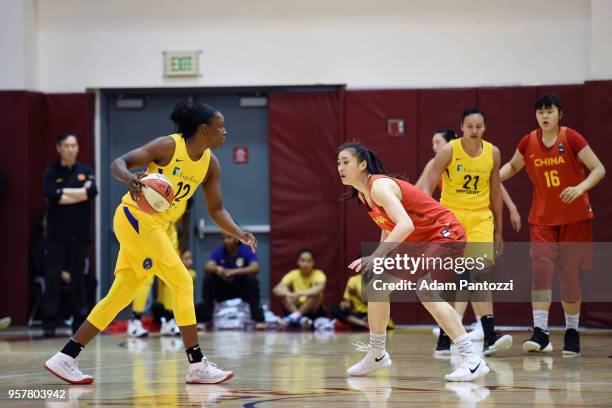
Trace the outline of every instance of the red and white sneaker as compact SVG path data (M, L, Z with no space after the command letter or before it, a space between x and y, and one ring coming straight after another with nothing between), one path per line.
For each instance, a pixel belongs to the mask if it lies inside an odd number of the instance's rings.
M94 382L94 378L92 376L83 374L79 369L77 360L63 353L59 352L45 362L44 367L50 372L62 380L71 384L90 384Z
M218 384L229 380L235 376L231 371L226 371L219 369L215 363L209 362L205 357L201 362L197 363L191 364L189 366L186 378L186 383L191 384Z

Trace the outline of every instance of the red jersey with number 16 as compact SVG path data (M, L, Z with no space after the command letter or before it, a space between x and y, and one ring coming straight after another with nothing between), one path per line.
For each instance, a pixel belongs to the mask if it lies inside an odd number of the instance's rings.
M583 136L571 128L560 127L557 139L552 146L546 147L543 142L541 129L535 130L523 137L518 145L518 150L523 156L527 173L534 186L532 202L529 218L529 224L549 226L569 224L593 218L593 214L586 193L569 204L562 202L560 195L565 188L575 186L581 183L585 177L584 167L577 155L587 144Z

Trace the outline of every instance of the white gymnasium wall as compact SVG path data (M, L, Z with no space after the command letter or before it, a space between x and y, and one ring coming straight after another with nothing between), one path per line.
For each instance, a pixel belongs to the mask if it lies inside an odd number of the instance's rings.
M38 47L37 43L38 35L36 0L0 0L0 53L2 60L0 67L0 89L11 90L36 89L38 76Z
M612 55L610 48L612 9L610 0L471 0L467 2L450 0L237 0L37 0L38 54L38 89L48 92L82 91L89 87L209 86L346 83L351 87L424 87L581 82L594 78L612 78ZM163 50L202 50L202 78L165 80L162 75L162 54Z
M591 26L590 79L612 79L612 1L608 0L591 0L591 13L592 17Z

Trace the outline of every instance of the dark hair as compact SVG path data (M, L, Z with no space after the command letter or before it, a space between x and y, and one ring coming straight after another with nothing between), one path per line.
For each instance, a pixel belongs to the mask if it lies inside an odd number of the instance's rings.
M65 140L69 137L71 136L76 138L76 136L74 133L68 132L62 132L58 134L57 134L55 143L59 146Z
M549 108L555 105L561 113L562 109L561 104L559 98L555 95L544 95L537 99L534 104L534 110L536 111L545 108Z
M212 117L220 111L218 109L209 105L197 103L189 105L180 101L175 107L170 117L175 124L177 133L180 133L184 139L188 139L195 134L199 126L204 123L209 124Z
M458 138L458 136L453 130L445 128L440 128L435 131L434 134L441 134L446 141L447 142L449 142L454 139Z
M483 120L486 124L486 118L484 114L480 109L473 107L466 109L463 113L461 118L461 122L460 122L462 125L466 117L471 115L474 114L478 114L482 116L483 118Z
M367 162L367 166L366 170L368 174L386 174L381 159L372 151L368 149L359 142L349 142L341 145L337 151L339 153L345 150L351 149L360 164L363 160ZM353 199L358 197L358 191L354 187L350 187L343 196L347 200Z
M308 248L302 248L298 253L298 259L302 255L306 253L310 254L313 259L315 259L315 255L313 250Z

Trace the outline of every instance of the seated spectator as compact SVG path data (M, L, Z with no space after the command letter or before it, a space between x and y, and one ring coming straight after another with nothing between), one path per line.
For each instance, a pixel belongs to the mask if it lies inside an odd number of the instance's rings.
M312 327L312 322L317 318L327 316L323 304L324 290L326 282L326 277L323 271L318 269L314 269L315 261L313 251L309 249L302 249L299 253L297 263L299 269L294 269L286 274L273 290L274 294L281 298L285 314L287 315L283 321L287 326L295 326L300 325L304 328Z
M353 328L365 329L369 327L368 325L367 312L368 311L367 302L363 301L361 293L362 287L362 275L359 273L350 277L347 282L341 303L333 306L331 312L333 317L343 324ZM390 317L387 329L391 331L394 327L394 322ZM342 324L336 324L336 328L342 327Z
M341 322L359 328L368 328L367 315L367 304L363 301L361 296L362 280L361 274L357 274L350 277L347 282L342 301L332 307L331 312L332 316Z
M249 247L230 235L222 234L223 245L217 248L211 255L204 267L204 274L202 294L203 301L198 305L198 321L210 326L212 322L215 301L223 301L235 298L239 298L248 303L251 317L256 323L256 328L264 328L265 324L257 275L261 269L257 256Z

